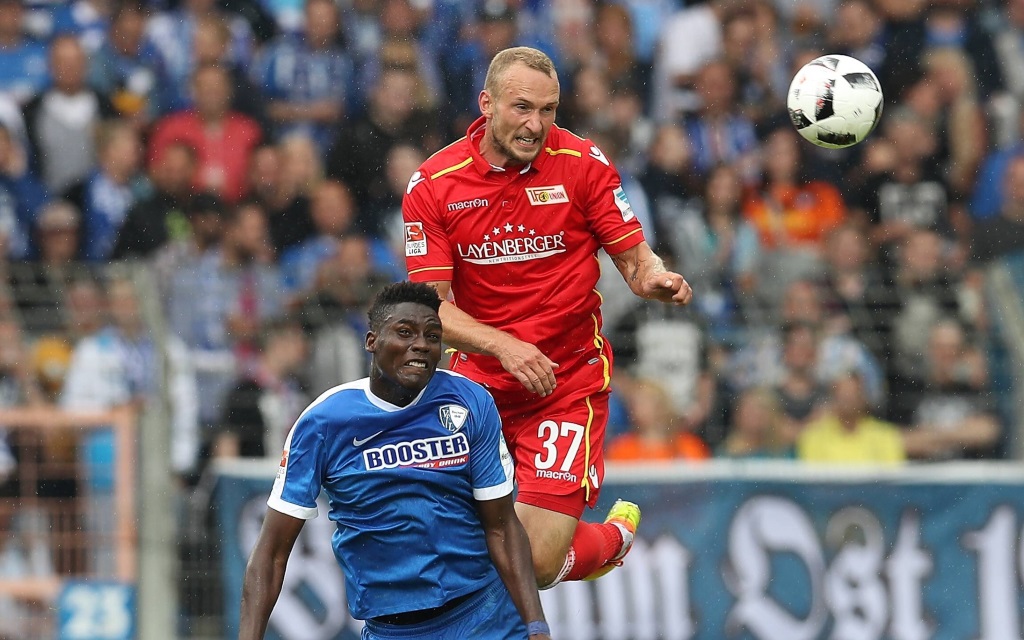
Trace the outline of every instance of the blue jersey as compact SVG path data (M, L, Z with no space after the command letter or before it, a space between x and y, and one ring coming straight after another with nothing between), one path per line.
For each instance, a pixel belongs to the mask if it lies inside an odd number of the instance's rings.
M323 488L330 505L329 518L338 524L332 539L335 553L345 575L349 610L357 620L437 607L456 597L476 591L497 579L475 503L509 495L513 488L513 464L501 433L500 419L493 400L481 386L455 373L439 369L421 394L406 407L397 407L371 394L367 378L327 390L303 412L287 438L282 462L268 504L272 509L307 520L317 515L316 499Z

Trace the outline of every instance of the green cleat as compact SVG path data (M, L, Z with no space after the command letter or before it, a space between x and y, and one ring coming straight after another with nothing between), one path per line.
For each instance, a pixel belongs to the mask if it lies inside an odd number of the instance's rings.
M604 521L607 524L612 524L619 528L622 534L623 542L620 552L584 580L591 581L601 577L623 564L623 560L630 550L632 546L636 532L641 520L641 511L638 505L618 498L610 509Z

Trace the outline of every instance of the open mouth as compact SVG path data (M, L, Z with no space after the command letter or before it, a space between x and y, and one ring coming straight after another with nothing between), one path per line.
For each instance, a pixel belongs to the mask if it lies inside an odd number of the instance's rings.
M535 145L540 139L536 137L517 136L513 139L521 146L531 147Z
M414 360L406 363L405 364L406 367L414 368L422 370L427 370L429 366L427 362L422 360Z

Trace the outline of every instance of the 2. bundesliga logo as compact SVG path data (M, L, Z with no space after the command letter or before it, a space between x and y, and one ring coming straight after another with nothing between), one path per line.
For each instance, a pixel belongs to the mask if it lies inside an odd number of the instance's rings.
M435 437L384 445L378 448L367 449L363 453L365 467L368 471L410 467L426 469L436 469L460 465L468 462L469 452L468 439L464 433L457 433L451 436Z

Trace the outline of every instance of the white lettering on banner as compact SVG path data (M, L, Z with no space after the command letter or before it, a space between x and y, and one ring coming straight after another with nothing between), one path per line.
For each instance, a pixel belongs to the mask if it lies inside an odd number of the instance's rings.
M815 640L827 618L827 610L821 594L821 585L825 562L813 524L808 516L793 501L773 496L762 496L746 501L735 515L729 531L728 548L729 576L725 583L737 599L726 620L726 633L737 636L744 628L760 639ZM771 557L772 553L792 553L807 567L811 582L811 603L807 615L802 618L795 616L772 598L768 591L772 576Z
M888 597L881 577L884 554L884 536L881 524L873 513L861 506L843 508L829 520L825 538L828 546L838 549L824 579L825 596L835 620L831 636L837 639L881 638L888 619Z
M500 240L486 240L478 244L457 245L460 257L473 264L496 264L534 260L565 252L564 235L561 233L549 235L504 238Z
M925 621L923 598L923 586L925 578L932 573L933 565L930 554L920 548L920 528L919 519L916 513L909 512L902 515L897 533L894 548L886 564L886 573L890 587L892 603L892 618L890 626L890 634L893 640L925 640L931 637L933 632Z
M978 557L978 594L980 634L979 640L1021 640L1021 618L1019 606L1019 595L1015 585L1013 549L1015 545L1016 525L1014 511L1009 507L1003 506L996 509L983 529L967 533L962 540L966 548L975 551ZM1024 530L1019 547L1020 577L1024 583Z

